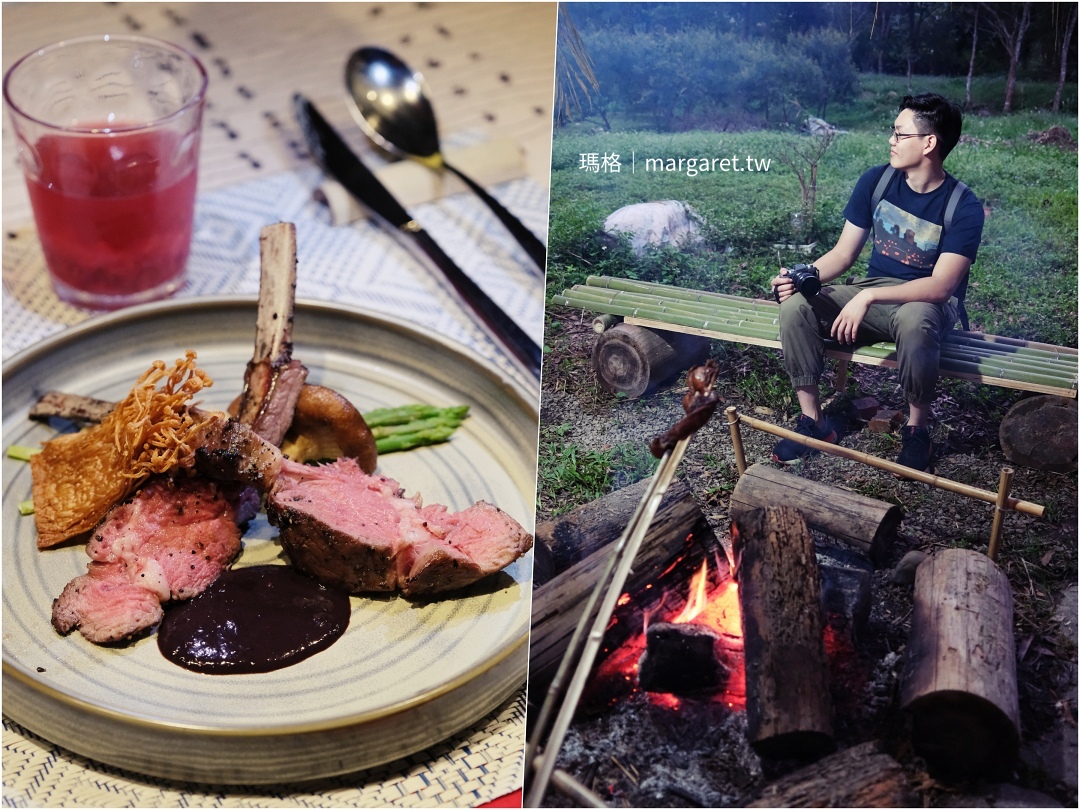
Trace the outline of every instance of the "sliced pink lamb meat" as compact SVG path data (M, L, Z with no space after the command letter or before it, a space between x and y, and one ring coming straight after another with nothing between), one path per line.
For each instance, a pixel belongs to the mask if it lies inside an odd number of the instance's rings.
M423 596L458 589L502 569L532 548L532 538L510 515L483 501L455 514L440 505L422 506L420 496L406 498L398 482L384 476L366 474L352 458L339 461L314 467L285 460L266 505L269 521L280 529L281 542L294 565L325 584L354 593L399 590L406 595Z
M88 573L73 579L53 603L53 626L63 635L77 628L87 639L100 644L128 639L157 624L163 616L162 604L173 599L188 599L206 589L242 551L240 525L246 524L258 511L259 501L254 489L222 485L200 479L171 479L155 478L126 501L113 508L87 541Z

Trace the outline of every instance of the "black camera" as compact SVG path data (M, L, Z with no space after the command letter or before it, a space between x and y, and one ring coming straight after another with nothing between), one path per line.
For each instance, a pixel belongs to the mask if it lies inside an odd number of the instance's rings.
M787 278L790 279L796 291L800 293L806 298L814 297L820 291L821 285L817 268L813 266L799 263L787 269ZM779 295L778 288L774 288L774 297L779 303Z

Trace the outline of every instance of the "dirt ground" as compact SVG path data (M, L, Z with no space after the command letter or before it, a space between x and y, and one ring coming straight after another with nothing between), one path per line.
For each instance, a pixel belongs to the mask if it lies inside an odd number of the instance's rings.
M956 546L985 551L993 514L992 505L913 481L903 481L865 464L820 454L788 470L801 476L900 505L904 512L897 542L873 575L870 632L858 648L859 687L837 696L837 746L843 748L876 738L906 768L925 807L1077 807L1076 690L1077 476L1016 468L1011 495L1047 506L1043 519L1010 512L1005 515L999 564L1012 584L1022 742L1017 768L994 781L951 783L932 778L909 742L910 720L897 707L904 646L910 629L913 585L893 575L904 555ZM687 700L677 714L637 692L606 712L578 718L561 752L559 765L596 790L610 806L740 806L754 800L766 783L796 765L761 760L745 741L745 713ZM682 417L683 375L648 397L633 401L601 390L588 363L595 335L579 312L555 311L556 329L549 329L541 414L544 425L566 425L564 439L581 448L602 450L627 443L646 443ZM998 419L1021 394L964 384L948 388L935 405L933 432L937 475L995 492L1002 467L1011 466L997 443ZM738 477L729 429L722 416L715 416L692 440L679 470L721 542L731 535L727 501ZM758 418L791 428L793 415L777 413L745 398L745 377L751 366L778 365L766 350L746 350L713 342L712 355L720 365L718 415L728 404ZM898 436L870 431L854 414L850 393L828 399L825 410L839 427L841 445L892 459L899 448ZM860 396L874 396L885 408L904 408L892 371L855 365L851 371ZM769 460L774 437L761 431L742 429L747 464ZM541 491L539 521L551 518L554 506ZM549 792L546 805L567 806L569 799ZM612 489L633 483L617 475Z

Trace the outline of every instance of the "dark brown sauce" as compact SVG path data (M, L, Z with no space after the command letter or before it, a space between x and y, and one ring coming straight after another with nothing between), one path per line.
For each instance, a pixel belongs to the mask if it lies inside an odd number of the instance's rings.
M329 647L343 634L349 623L351 608L348 595L325 587L287 566L263 565L225 571L206 591L190 600L171 607L166 613L157 633L159 649L167 659L187 669L210 674L234 674L268 672L294 664Z

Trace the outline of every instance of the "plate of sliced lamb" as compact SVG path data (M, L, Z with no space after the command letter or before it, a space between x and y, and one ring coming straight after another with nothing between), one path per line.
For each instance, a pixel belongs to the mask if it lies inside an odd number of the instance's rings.
M295 274L295 244L265 231L260 299L221 297L148 304L90 320L15 356L3 368L4 447L33 448L29 461L6 455L3 461L3 688L5 715L47 740L93 760L151 776L223 784L267 784L330 776L381 764L435 745L488 715L523 685L526 671L538 406L487 362L406 322L335 304L292 300L293 280L280 266ZM449 437L399 453L363 418L413 408L468 411Z

